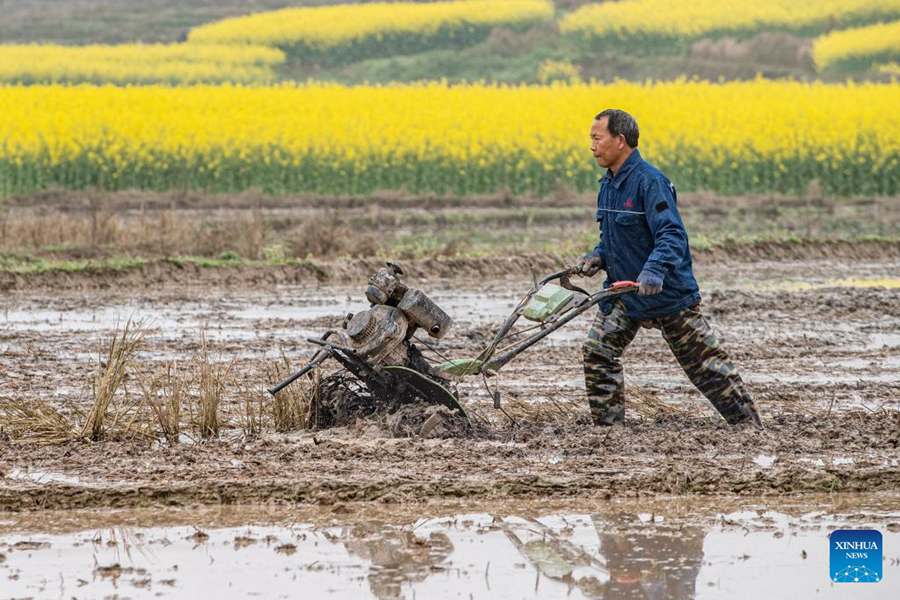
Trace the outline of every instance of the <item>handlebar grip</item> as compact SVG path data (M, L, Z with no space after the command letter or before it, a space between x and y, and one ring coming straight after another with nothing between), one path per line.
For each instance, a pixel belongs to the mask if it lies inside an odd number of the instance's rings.
M608 289L613 290L620 290L626 288L637 288L640 284L634 281L617 281L610 285Z

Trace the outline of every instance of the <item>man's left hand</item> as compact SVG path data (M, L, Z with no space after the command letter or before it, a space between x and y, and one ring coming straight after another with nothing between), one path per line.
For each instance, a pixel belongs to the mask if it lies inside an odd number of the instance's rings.
M655 295L661 293L663 286L663 278L647 271L642 271L636 280L639 284L638 295Z

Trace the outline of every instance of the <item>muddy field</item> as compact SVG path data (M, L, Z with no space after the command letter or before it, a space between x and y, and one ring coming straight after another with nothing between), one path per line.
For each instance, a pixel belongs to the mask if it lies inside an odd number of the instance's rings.
M313 351L302 339L336 326L347 312L364 308L361 278L351 287L320 284L248 286L239 281L216 288L174 286L52 290L41 286L9 292L2 301L2 398L42 398L76 421L84 410L101 340L129 318L146 322L147 341L123 388L136 398L142 380L166 363L189 363L205 333L213 362L232 365L221 413L220 438L203 442L187 424L180 445L144 438L44 445L19 438L11 428L0 442L0 508L10 510L264 502L333 504L355 501L404 502L454 498L598 498L655 494L735 494L755 496L793 492L896 492L900 485L900 259L889 250L880 259L861 261L842 259L783 261L697 260L705 307L750 385L768 428L763 432L729 429L689 384L656 331L643 329L625 357L629 418L626 426L599 430L590 425L583 394L579 344L590 323L586 315L504 369L491 386L500 390L502 410L495 410L480 378L458 384L468 411L487 425L475 436L442 438L440 430L423 437L376 420L328 431L276 434L265 427L271 367L284 354L296 363ZM433 349L444 356L474 356L531 282L527 274L487 280L411 277L456 319L455 330ZM248 428L248 398L263 426Z
M409 284L424 290L456 320L450 334L424 351L433 360L476 356L534 278L559 269L594 237L589 198L432 200L396 198L283 201L257 197L209 198L53 193L15 200L0 212L0 595L19 597L294 597L312 590L331 598L672 598L845 597L846 588L829 580L826 537L834 528L876 528L885 535L884 582L853 589L858 598L898 595L900 523L900 203L887 199L845 201L686 197L684 213L692 237L704 308L751 387L767 429L728 428L687 380L656 330L642 330L626 355L627 419L625 425L600 430L590 425L581 370L581 341L594 315L587 313L511 363L486 385L478 378L456 382L473 430L461 431L446 420L425 429L420 412L356 420L348 426L313 432L285 424L285 412L263 390L313 354L306 337L320 335L363 307L365 280L388 257L401 260ZM96 432L93 409L108 382L110 339L130 321L144 335ZM166 432L147 398L172 397L178 387L177 430ZM210 436L200 400L216 389L218 434Z

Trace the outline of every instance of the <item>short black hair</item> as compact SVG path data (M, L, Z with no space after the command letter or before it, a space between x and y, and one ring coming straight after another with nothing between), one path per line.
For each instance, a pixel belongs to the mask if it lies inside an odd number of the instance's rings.
M639 132L638 125L635 119L628 113L622 110L616 109L606 109L596 115L594 119L597 120L604 118L608 118L607 128L612 136L624 135L627 144L632 148L638 147Z

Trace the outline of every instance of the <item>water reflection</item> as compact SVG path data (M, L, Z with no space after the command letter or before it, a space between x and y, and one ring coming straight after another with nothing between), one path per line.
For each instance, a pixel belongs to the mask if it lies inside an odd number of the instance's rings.
M454 547L447 534L439 531L432 531L425 537L421 537L410 529L370 524L366 524L349 528L342 540L349 553L371 563L369 569L368 580L371 591L379 600L401 598L403 586L422 581L432 573L440 569L453 552Z
M599 598L637 598L650 600L663 599L680 600L694 598L697 578L703 560L704 530L694 526L682 526L676 527L654 523L652 527L642 524L643 529L637 530L633 516L621 513L605 519L598 515L592 515L592 522L600 538L601 552L606 558L610 581L587 596Z
M764 506L729 513L695 506L685 511L642 512L621 504L579 512L498 511L432 518L368 516L364 513L318 526L289 513L267 519L281 524L247 524L266 512L248 507L236 517L189 527L189 511L154 514L157 526L127 526L122 523L154 524L144 515L136 517L127 510L117 514L121 523L96 529L68 521L67 533L42 533L38 519L30 526L16 526L17 515L0 516L0 587L7 597L103 597L117 594L133 598L180 597L241 598L245 597L410 598L527 598L682 599L712 597L841 597L848 589L829 583L827 572L827 532L833 529L874 527L883 531L885 548L900 548L900 514L896 508L865 511L852 502L846 512L815 510L815 504L802 511L774 511ZM881 583L853 589L855 597L897 597L900 590L900 562L894 550L886 553L885 576ZM161 526L167 516L174 525Z
M574 534L573 525L556 530L536 520L529 520L532 539L524 543L508 519L504 524L504 531L517 550L527 559L542 576L565 583L568 588L577 588L586 598L661 599L681 600L694 597L697 577L702 563L704 532L701 528L685 526L675 528L655 524L651 529L633 515L622 513L611 515L591 514L590 521L597 538L597 547L593 552L563 537ZM644 530L635 530L638 525ZM533 537L538 532L541 538Z

